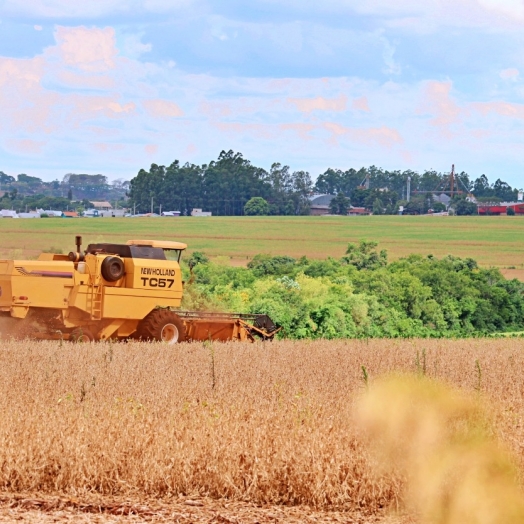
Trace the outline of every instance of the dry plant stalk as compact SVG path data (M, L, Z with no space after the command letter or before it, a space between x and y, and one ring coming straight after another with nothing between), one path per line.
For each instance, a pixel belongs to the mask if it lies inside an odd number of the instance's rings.
M213 344L213 374L209 349L200 344L185 344L175 347L144 343L75 345L67 342L2 341L0 353L0 490L7 492L38 492L78 496L89 492L107 495L168 497L201 495L260 503L304 504L321 508L374 512L399 504L403 490L401 475L392 473L375 474L374 458L361 438L353 407L368 387L371 391L378 376L395 371L416 372L416 355L425 349L425 374L446 380L475 395L488 395L493 405L494 431L517 451L524 440L522 420L524 414L523 341L517 340L421 341L282 341L269 344ZM482 373L481 392L476 391L479 383L474 361L480 362Z

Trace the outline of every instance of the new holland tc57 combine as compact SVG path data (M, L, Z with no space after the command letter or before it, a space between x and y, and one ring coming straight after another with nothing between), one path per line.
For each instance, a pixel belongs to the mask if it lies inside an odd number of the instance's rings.
M270 341L279 330L268 316L225 313L210 313L179 310L183 294L183 282L179 263L182 252L187 247L184 243L150 240L131 240L124 244L90 244L83 254L81 248L81 236L76 236L76 251L67 255L48 253L42 253L37 260L0 260L0 314L18 319L19 332L26 336L47 339L63 338L78 341L136 338L144 340L157 340L172 344L188 340L252 340L256 337Z

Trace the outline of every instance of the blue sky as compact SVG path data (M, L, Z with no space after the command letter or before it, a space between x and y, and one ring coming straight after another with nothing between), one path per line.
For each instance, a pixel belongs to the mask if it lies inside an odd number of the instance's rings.
M23 172L47 179L61 178L68 172L102 173L111 178L132 178L140 168L174 161L203 163L216 158L222 149L240 151L255 164L267 168L276 161L309 172L315 177L329 167L344 169L373 165L389 169L450 170L451 164L475 177L485 173L492 182L499 177L520 188L524 183L524 0L367 0L323 0L253 0L248 3L237 0L0 0L0 169L13 175Z

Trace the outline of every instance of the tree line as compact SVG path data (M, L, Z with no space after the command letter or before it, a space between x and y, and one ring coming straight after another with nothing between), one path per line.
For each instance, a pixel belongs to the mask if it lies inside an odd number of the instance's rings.
M161 205L163 210L176 210L188 216L194 208L201 208L216 215L243 215L245 206L252 197L261 197L269 203L269 214L280 215L294 215L309 214L309 197L313 190L313 184L309 173L302 171L292 172L289 167L276 163L267 171L254 165L240 153L222 151L217 160L201 166L187 163L182 165L177 159L168 167L152 164L148 171L141 169L136 177L130 181L130 207L141 213L159 210Z
M254 198L265 200L267 207L259 199L248 208L264 214L279 215L307 215L310 211L310 197L315 194L327 194L335 196L331 205L331 213L346 214L349 206L364 207L376 214L397 214L400 205L404 205L407 212L425 213L431 208L446 207L433 201L433 195L445 190L450 174L431 170L420 173L411 170L399 171L390 171L375 167L343 170L329 168L314 181L308 171L292 171L289 166L274 162L269 170L254 165L240 153L231 150L221 152L217 160L201 165L187 163L183 164L178 160L167 166L152 164L149 170L141 169L129 184L129 206L138 213L157 212L164 210L180 211L184 215L190 215L192 208L201 208L216 215L244 215L247 203ZM509 201L517 199L518 190L499 178L491 185L485 174L473 180L465 171L455 175L456 188L463 193L453 199L460 215L476 212L476 206L469 206L464 197L472 192L479 201ZM409 177L411 185L410 203L407 200L407 181Z
M120 179L109 182L106 176L100 175L75 174L71 173L65 175L62 181L56 180L49 182L44 181L40 178L21 173L15 177L0 171L0 208L11 209L18 211L42 209L48 210L50 209L63 211L68 210L82 211L93 206L91 201L108 200L112 202L118 202L119 207L123 207L124 201L127 197L126 193L129 188L129 182Z

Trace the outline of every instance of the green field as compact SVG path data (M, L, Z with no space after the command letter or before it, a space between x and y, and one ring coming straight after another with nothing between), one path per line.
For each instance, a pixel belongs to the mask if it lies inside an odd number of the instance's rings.
M378 241L380 248L388 249L390 260L413 253L432 254L439 257L449 254L477 259L482 266L524 268L524 219L519 217L442 217L420 216L369 216L365 217L217 217L66 219L55 218L41 219L4 219L0 221L0 257L36 257L42 250L54 247L67 252L74 248L74 234L82 234L85 244L92 242L123 242L132 238L147 238L177 240L187 243L190 251L202 251L212 256L229 256L234 264L245 264L247 260L257 253L285 254L297 257L304 255L314 258L339 257L344 254L347 243L365 239Z

